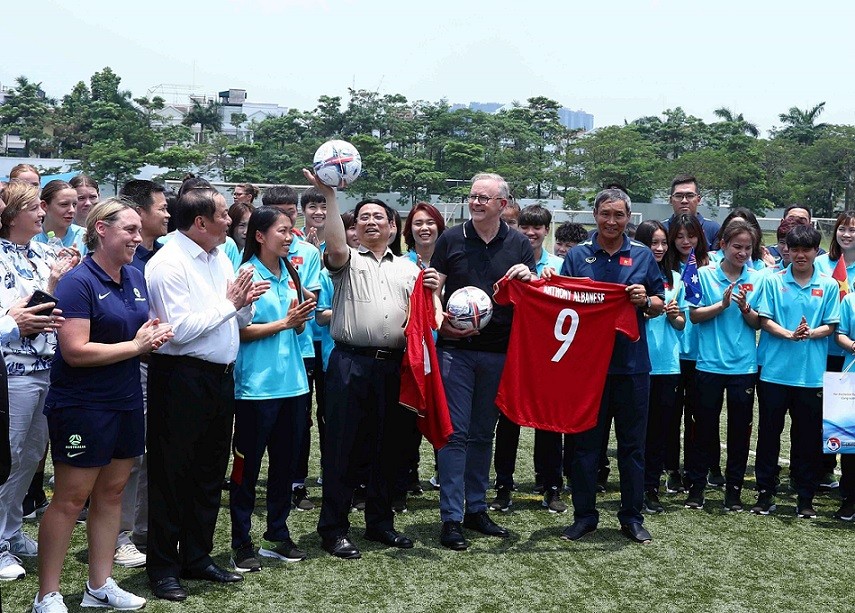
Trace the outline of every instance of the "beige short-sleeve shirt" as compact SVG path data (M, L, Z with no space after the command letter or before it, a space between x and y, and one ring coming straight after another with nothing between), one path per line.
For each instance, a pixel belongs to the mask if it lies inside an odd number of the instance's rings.
M350 248L350 259L341 269L329 271L335 288L333 301L330 332L333 339L338 342L360 347L377 347L403 349L405 344L404 330L410 298L420 268L408 258L395 256L388 249L379 261L371 251L363 247Z

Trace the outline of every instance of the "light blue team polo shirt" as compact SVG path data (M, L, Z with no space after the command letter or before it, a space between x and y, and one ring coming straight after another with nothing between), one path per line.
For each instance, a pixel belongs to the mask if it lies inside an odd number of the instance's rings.
M789 266L783 271L763 277L755 308L762 317L768 318L787 330L796 330L804 316L810 329L827 324L837 324L841 318L837 282L814 267L813 275L806 286L800 286L793 277L792 268ZM766 360L759 379L772 383L797 387L816 388L822 387L823 374L826 368L827 339L808 340L796 342L767 334L766 349Z
M85 236L86 228L72 223L69 227L64 237L60 239L63 247L76 247L80 252L82 256L87 254L88 250L85 244ZM34 236L31 240L42 243L49 243L49 238L45 230Z
M546 249L542 248L541 256L536 263L536 273L538 277L541 277L543 270L546 266L553 268L556 273L560 273L564 260L548 252Z
M840 304L840 321L838 327L838 332L847 336L851 339L855 340L855 293L849 293ZM855 354L849 351L846 351L841 348L845 356L843 370L849 368L855 358ZM832 339L837 335L832 335Z
M814 266L821 272L831 277L834 270L839 260L831 260L828 252L820 255L815 259ZM847 353L834 342L833 336L829 337L828 348L828 355L842 356ZM854 290L853 283L855 280L855 261L846 267L846 273L850 291Z
M695 325L698 336L698 351L697 370L706 372L729 375L753 374L757 372L756 347L756 332L745 322L736 302L732 300L729 307L713 318ZM699 307L710 306L721 301L724 292L731 283L719 266L711 264L699 270L700 284L702 288L702 298ZM748 300L750 304L753 300L761 278L755 270L745 264L736 282L735 291L744 285L748 292Z
M316 313L327 309L332 309L334 290L334 285L327 269L322 269L320 276L321 286L319 292ZM316 319L311 321L320 334L320 338L323 367L323 371L326 372L330 356L335 344L329 329L329 324L322 326L318 325Z
M317 292L320 287L320 279L321 263L319 250L309 243L302 240L292 240L288 255L288 259L297 272L304 288L312 292ZM299 335L300 344L303 358L314 358L314 333L311 325L306 325L304 332ZM297 301L302 302L304 297L300 297Z
M698 356L698 342L696 326L690 320L688 311L692 304L685 300L685 293L683 290L678 301L680 307L684 312L686 316L686 324L684 329L679 336L679 356L680 360L696 361ZM684 261L680 266L680 271L679 275L681 278L686 266Z
M294 329L288 329L267 337L253 341L241 342L235 366L235 398L243 400L258 400L293 397L308 393L308 382L297 335ZM271 273L257 257L253 256L247 263L254 265L253 281L269 280L272 286L255 303L255 313L251 323L267 323L285 318L291 301L297 296L296 289L283 262L279 279Z
M765 365L768 343L770 335L768 333L761 329L757 346L757 359L758 371ZM776 263L773 267L768 267L760 271L758 271L762 278L782 271L783 269L780 263ZM761 291L764 286L763 281L759 282L759 288ZM752 307L756 310L756 305L752 303ZM759 293L755 300L759 300Z
M650 375L669 375L680 374L680 341L681 331L674 329L664 312L660 316L646 320L648 344L648 350L652 368ZM676 298L679 305L683 299L683 284L678 273L674 271L668 271L672 277L668 280L663 279L665 290L665 305Z

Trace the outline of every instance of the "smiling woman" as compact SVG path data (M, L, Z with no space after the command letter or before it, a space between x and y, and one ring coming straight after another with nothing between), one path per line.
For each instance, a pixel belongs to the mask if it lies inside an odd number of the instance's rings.
M41 195L41 206L44 210L43 228L34 238L35 242L49 243L51 238L50 233L59 240L63 247L74 247L84 254L86 253L86 247L84 243L84 228L74 223L78 196L77 192L69 183L59 180L53 180L46 184Z

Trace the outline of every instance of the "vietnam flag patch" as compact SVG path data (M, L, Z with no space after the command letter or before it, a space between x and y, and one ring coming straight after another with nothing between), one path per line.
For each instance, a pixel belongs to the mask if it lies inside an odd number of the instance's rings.
M812 296L821 297L823 296L823 289L819 288L817 288L812 290L811 294Z
M620 266L632 266L633 261L631 257L620 257L619 262Z

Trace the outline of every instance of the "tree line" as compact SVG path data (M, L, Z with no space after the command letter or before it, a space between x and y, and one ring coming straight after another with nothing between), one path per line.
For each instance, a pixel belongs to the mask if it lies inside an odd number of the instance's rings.
M465 181L477 172L492 171L505 176L517 198L562 199L567 209L577 209L585 198L605 184L620 183L634 200L647 201L659 194L675 174L696 174L709 203L745 206L758 213L797 202L811 207L817 216L833 216L833 211L855 206L855 126L820 123L824 101L807 110L794 107L779 115L780 124L763 137L755 125L731 108L715 109L716 121L708 123L679 107L586 133L565 128L558 119L559 102L538 95L494 114L466 109L452 110L447 101L410 101L402 95L349 89L347 97L321 95L312 110L291 109L284 115L251 122L239 112L228 119L239 128L238 136L222 134L222 114L217 102L193 102L180 125L167 122L162 113L166 104L162 97L136 97L121 88L121 78L108 67L76 85L58 101L43 96L40 84L21 75L0 110L0 133L17 133L24 142L26 155L80 159L79 169L106 183L120 184L148 163L168 169L161 178L179 178L190 171L231 182L302 183L301 169L310 163L314 150L330 137L351 140L363 156L363 176L348 189L360 195L393 191L412 201L433 194L453 200L467 192Z

